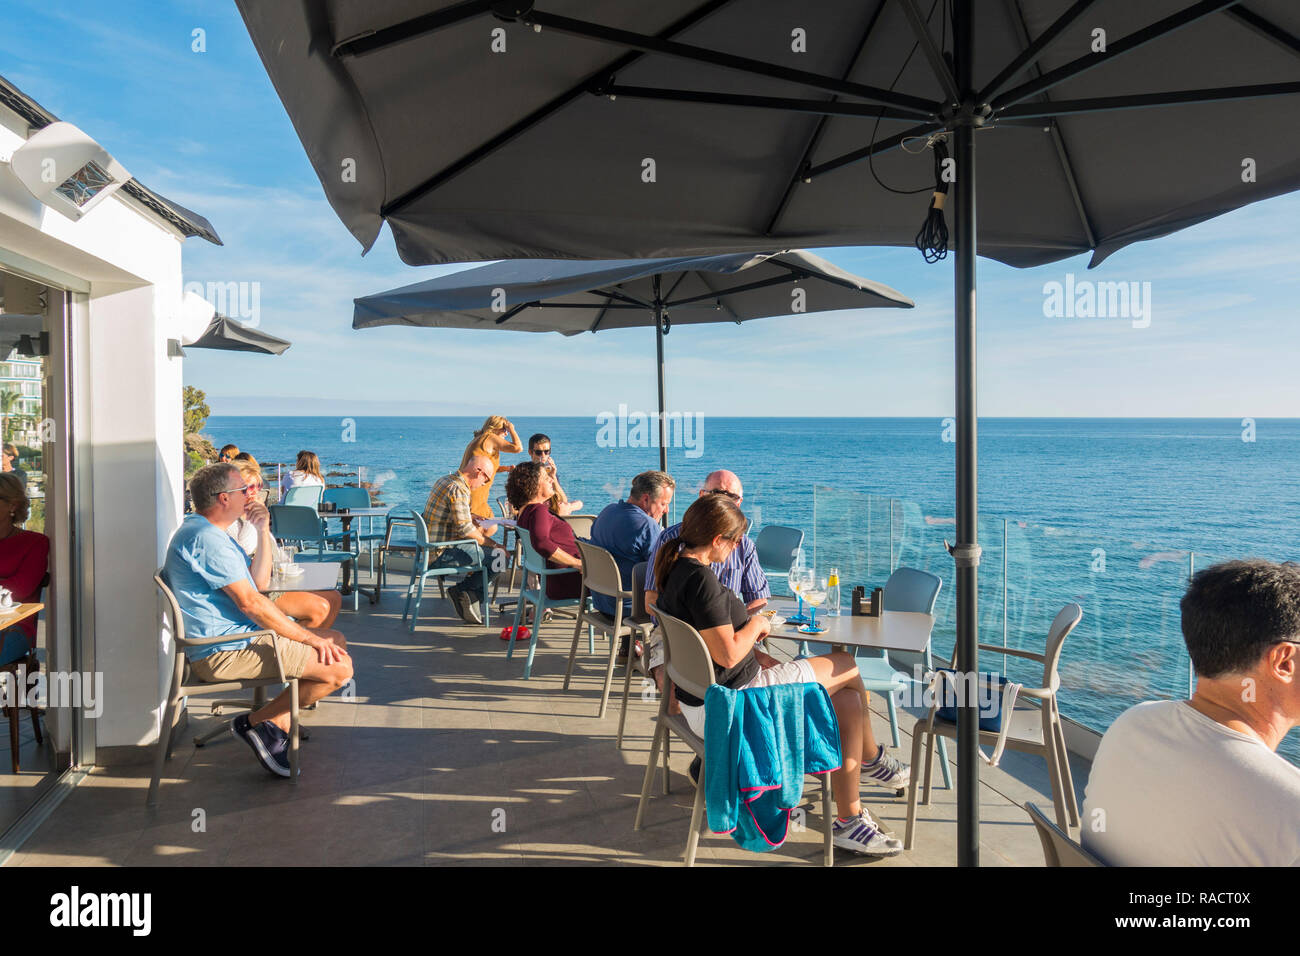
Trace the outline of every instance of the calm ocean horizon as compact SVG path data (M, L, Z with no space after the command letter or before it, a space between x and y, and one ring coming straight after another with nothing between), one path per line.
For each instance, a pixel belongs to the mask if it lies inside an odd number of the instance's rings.
M1139 700L1188 695L1188 663L1180 635L1178 605L1190 569L1229 558L1294 559L1300 547L1300 486L1291 476L1300 455L1300 419L1081 419L988 418L979 421L980 641L1041 651L1049 623L1063 604L1074 600L1084 608L1084 620L1067 642L1062 660L1062 713L1098 730ZM755 525L784 524L805 530L805 554L821 572L838 566L846 594L853 585L879 586L900 563L929 570L945 579L936 610L935 654L948 656L953 641L951 563L942 542L954 536L952 420L936 418L743 418L702 416L670 435L667 467L678 483L676 519L710 470L729 467L745 486L744 509ZM481 418L411 417L211 416L204 430L217 446L231 441L263 462L292 462L300 448L317 452L327 472L357 472L376 485L386 506L422 508L432 481L454 469ZM591 513L626 495L632 475L658 465L657 431L630 418L623 428L599 418L512 416L523 442L536 431L550 436L563 487ZM1288 758L1300 762L1296 733L1282 745ZM1038 683L1033 673L1013 665L1006 673ZM980 666L999 670L1000 656L983 654ZM504 474L494 485L492 497L504 495Z

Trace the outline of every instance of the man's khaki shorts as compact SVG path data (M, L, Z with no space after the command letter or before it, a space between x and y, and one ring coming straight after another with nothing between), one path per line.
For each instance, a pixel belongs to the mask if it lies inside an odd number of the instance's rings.
M193 678L201 682L214 682L231 680L264 678L273 679L279 676L275 659L274 638L267 635L260 635L251 640L248 646L241 649L217 652L199 660L190 662L190 671ZM280 651L285 677L301 677L308 665L319 659L316 650L305 643L291 640L281 640Z

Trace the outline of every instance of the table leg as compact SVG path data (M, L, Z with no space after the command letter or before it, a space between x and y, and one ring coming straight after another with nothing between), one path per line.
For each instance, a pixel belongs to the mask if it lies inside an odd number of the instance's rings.
M350 579L350 562L344 562L342 570L342 584L341 593L346 596L351 594ZM341 515L342 531L345 536L345 546L348 542L346 536L350 529L351 519L351 515Z

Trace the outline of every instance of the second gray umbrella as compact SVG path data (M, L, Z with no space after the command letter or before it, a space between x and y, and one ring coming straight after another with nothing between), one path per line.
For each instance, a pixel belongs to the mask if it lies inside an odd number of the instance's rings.
M912 308L914 302L892 288L849 273L804 250L761 254L745 253L699 257L601 261L506 260L354 300L354 329L385 325L486 329L539 332L554 331L568 336L620 328L655 326L658 382L660 469L667 470L663 338L673 323L690 324L743 321L791 314L865 308Z

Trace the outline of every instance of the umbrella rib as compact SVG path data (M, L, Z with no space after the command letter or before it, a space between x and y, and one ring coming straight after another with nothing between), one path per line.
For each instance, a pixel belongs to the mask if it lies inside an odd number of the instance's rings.
M931 68L944 90L949 103L955 107L960 104L962 97L955 80L933 38L914 0L899 0L902 7L922 50L930 64Z
M1228 15L1254 30L1261 35L1277 43L1294 54L1300 55L1300 40L1271 21L1240 5L1226 10Z
M771 235L782 217L805 170L810 167L812 155L819 144L829 117L823 114L818 120L806 143L799 162L794 169L784 190L763 231L763 235ZM865 29L847 68L843 74L844 80L851 76L861 58L867 43L883 11L888 0L880 0Z
M919 124L894 135L880 139L868 146L825 162L804 171L804 178L809 180L833 171L842 167L899 147L903 141L924 136L944 128L944 124L939 122Z
M386 218L459 175L527 131L552 114L588 92L593 82L625 68L639 60L645 54L635 51L623 55L613 62L590 74L579 83L552 99L517 122L395 199L380 206L381 215ZM733 2L735 0L709 0L668 26L660 35L668 37L687 29Z
M1234 4L1240 0L1200 0L1202 1L1154 23L1109 45L1105 53L1089 53L1008 91L995 99L990 105L995 112L1015 104L1122 56Z
M450 26L488 12L493 5L492 0L469 0L452 6L425 14L376 30L366 31L338 42L332 47L331 54L336 57L363 55L393 44Z
M595 95L621 96L635 98L729 106L761 108L834 116L860 117L870 119L885 118L903 120L916 119L916 114L912 111L871 104L846 103L839 101L717 93L703 91L616 85L594 87L592 91Z
M1047 117L1095 112L1207 103L1231 100L1268 97L1300 93L1300 81L1239 87L1212 88L1145 94L1029 104L1009 108L999 115L1014 118Z
M528 307L537 303L524 302L517 305L506 312L495 320L495 325L501 325L503 324Z
M723 295L728 296L790 282L807 274L808 273L797 273L795 277L782 275L756 281L731 288L719 292L711 291L704 294L687 297L673 302L665 302L666 307L677 307L709 299L720 299ZM733 315L735 311L728 309Z
M1021 53L978 94L978 101L985 103L1002 92L1008 82L1022 70L1036 64L1047 47L1097 0L1077 0L1077 2L1046 29L1037 39L1025 46ZM1025 36L1021 43L1027 42L1027 34L1017 6L1013 20Z
M596 332L604 318L613 300L612 296L606 295L606 300L604 304L588 331L592 333Z
M561 32L650 52L814 87L825 92L837 92L862 98L910 112L918 118L924 118L938 112L939 103L866 85L837 80L833 77L784 67L771 63L677 42L534 10L526 18L529 22Z
M1096 249L1097 242L1091 219L1088 214L1063 136L1056 121L1049 121L1048 128L1081 224L1090 249ZM1028 33L1021 10L1019 0L1006 0L1007 12L1020 41L1027 51L1033 47L1029 42ZM1042 73L1035 55L1031 67L1040 77ZM1050 101L1050 97L1043 93L1044 100ZM1055 28L1055 23L1049 31Z

